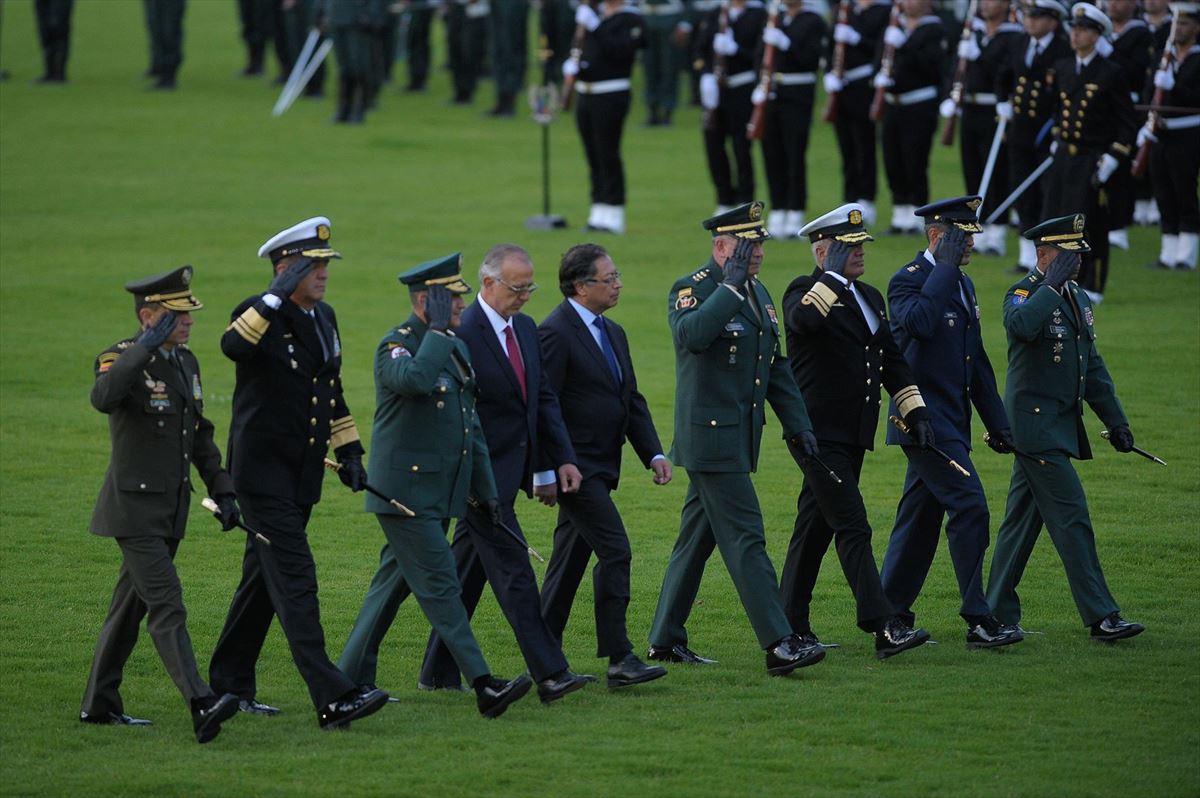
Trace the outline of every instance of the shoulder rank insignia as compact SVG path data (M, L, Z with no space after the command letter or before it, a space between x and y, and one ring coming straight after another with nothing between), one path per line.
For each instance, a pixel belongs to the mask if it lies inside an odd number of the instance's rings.
M412 327L396 327L396 332L402 335L410 335L412 331Z
M906 268L906 272L907 271L911 273L919 271L921 267L920 263L913 263Z
M711 269L705 268L697 272L692 275L692 280L696 282L700 282L707 278Z
M131 345L132 341L122 341L117 344L117 349L122 350L127 349Z
M684 287L679 290L676 296L676 300L674 306L675 310L686 310L695 307L698 303L698 299L693 293L693 289L689 287Z
M1093 312L1091 307L1085 307L1084 310L1084 315L1086 323L1089 327L1094 326L1094 317Z

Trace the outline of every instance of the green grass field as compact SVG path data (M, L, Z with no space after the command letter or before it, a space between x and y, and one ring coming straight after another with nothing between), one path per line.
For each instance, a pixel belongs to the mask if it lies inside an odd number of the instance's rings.
M723 565L713 560L689 626L694 647L722 662L712 669L674 668L666 680L618 695L596 686L548 708L528 698L495 723L481 720L469 695L419 693L414 686L428 626L414 602L405 604L382 653L379 682L402 700L344 734L322 734L277 626L259 662L260 698L286 710L278 719L238 716L213 745L196 746L183 704L144 635L128 665L123 693L129 712L154 719L151 729L83 727L75 720L89 661L119 563L117 546L86 531L108 456L107 421L88 404L93 356L135 326L124 281L191 262L197 269L195 291L205 303L191 338L206 374L207 406L224 450L234 372L217 345L232 306L268 282L256 247L275 231L318 212L330 216L343 259L332 268L329 299L340 313L348 400L367 438L373 409L371 354L382 333L409 313L394 275L420 261L461 248L472 270L490 244L513 239L530 249L543 287L527 309L539 319L558 301L554 277L560 253L579 240L588 202L582 151L570 119L553 124L555 209L574 222L572 230L530 234L521 223L540 208L538 130L527 118L494 122L479 115L492 98L486 85L473 108L448 108L448 76L437 70L429 95L401 96L390 86L363 128L331 128L332 101L302 101L281 120L268 116L277 88L235 77L243 58L233 0L192 0L187 11L186 59L175 94L149 93L140 78L147 60L140 4L132 0L79 0L68 86L30 86L41 67L30 3L5 3L0 64L12 74L0 87L0 705L0 794L198 795L1028 795L1196 796L1200 791L1200 568L1197 540L1200 514L1200 278L1142 269L1158 250L1153 231L1133 230L1134 251L1116 254L1107 299L1098 312L1099 340L1139 442L1167 459L1168 469L1116 453L1099 439L1100 421L1087 414L1097 459L1081 464L1106 575L1127 616L1148 625L1144 636L1111 648L1092 644L1079 623L1056 552L1043 535L1023 583L1027 627L1044 633L1002 653L965 652L955 584L944 544L916 610L939 644L879 664L868 636L856 631L851 597L832 553L818 585L813 621L823 638L844 644L820 665L785 679L770 679ZM614 318L628 329L642 384L665 442L670 440L673 375L664 299L673 279L704 262L708 244L698 222L713 209L695 110L681 111L674 128L645 130L637 107L626 129L629 235L606 241L627 283ZM382 536L358 498L332 480L310 524L330 654L338 655L374 568ZM686 486L685 474L661 489L630 461L618 499L635 546L630 634L642 649ZM204 671L239 574L242 546L196 507L179 561L197 656ZM800 479L771 421L757 478L772 559L782 565ZM868 458L863 488L882 557L903 478L903 454L883 446ZM989 353L1003 383L1005 351L999 311L1010 259L977 258L970 268L981 295ZM810 153L812 215L840 202L838 160L830 129L817 121ZM524 670L510 630L489 595L474 623L484 652L498 674ZM596 673L590 583L584 582L564 645L574 668ZM770 244L763 277L777 299L794 274L812 269L806 246ZM868 279L879 286L919 248L914 239L881 238L868 249ZM977 461L998 527L1011 462L986 450L977 424ZM935 196L962 192L956 153L938 147L932 176ZM528 501L521 516L533 544L548 554L554 513Z

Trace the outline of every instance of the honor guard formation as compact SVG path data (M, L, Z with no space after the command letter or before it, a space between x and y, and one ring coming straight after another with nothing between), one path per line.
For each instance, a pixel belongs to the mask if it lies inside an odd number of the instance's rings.
M548 705L599 680L572 669L561 644L578 588L593 558L595 656L607 661L606 687L624 689L665 678L669 665L716 666L719 641L694 641L687 626L709 558L720 554L772 677L817 665L837 644L819 637L810 620L816 579L831 542L853 597L855 618L883 660L930 642L916 609L944 527L959 592L967 649L1000 648L1025 639L1018 586L1043 525L1062 559L1080 618L1094 640L1111 642L1137 635L1105 583L1083 487L1071 460L1093 456L1081 417L1086 402L1107 426L1103 435L1117 451L1140 453L1097 344L1095 303L1079 280L1094 246L1085 212L1050 217L1023 231L1036 260L1002 300L1009 366L1002 399L982 338L999 332L969 275L984 199L973 195L928 202L912 210L926 242L907 264L890 264L886 295L865 281L872 238L865 204L848 202L797 229L812 249L813 270L792 279L778 306L760 279L773 238L762 202L738 204L703 221L708 253L697 236L694 264L665 293L676 380L673 440L664 448L639 385L626 331L609 317L625 283L607 249L589 242L569 248L558 266L559 303L540 324L521 311L538 286L530 253L513 243L496 244L481 259L476 297L459 251L415 266L398 275L412 312L385 330L374 354L375 403L370 453L365 452L342 386L343 367L366 359L343 351L335 309L326 301L330 276L343 269L328 217L308 218L270 237L259 249L265 289L233 307L219 345L236 372L225 467L205 410L200 367L188 344L199 302L191 265L128 283L139 329L96 355L91 404L110 419L111 458L92 517L91 532L115 539L123 555L110 607L101 629L79 716L85 724L150 725L127 713L119 689L144 616L162 662L186 701L198 743L210 742L237 713L269 717L282 712L258 695L256 673L268 629L277 618L321 729L345 728L395 701L376 684L382 642L410 593L432 627L415 685L422 691L473 689L480 715L494 719L533 690ZM336 663L323 629L308 525L328 471L364 498L382 533L378 567ZM224 528L246 534L241 574L204 680L197 665L174 561L188 518L193 465L208 495L202 502ZM681 466L689 482L649 630L629 630L628 605L652 599L631 594L632 543L616 499L625 441L655 485L667 485ZM767 553L766 526L751 476L759 464L768 405L803 479L781 578ZM886 444L901 447L908 465L882 567L876 562L860 478L882 414L888 418ZM528 671L508 679L492 673L471 626L487 583L511 629ZM991 516L971 450L973 410L994 453L1013 458L1011 484L984 585ZM548 564L540 589L517 507L520 493L559 511Z

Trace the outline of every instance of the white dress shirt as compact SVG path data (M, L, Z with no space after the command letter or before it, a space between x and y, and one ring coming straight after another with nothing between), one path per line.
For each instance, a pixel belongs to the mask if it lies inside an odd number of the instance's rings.
M849 285L850 290L856 301L861 311L873 336L878 330L880 324L877 313L869 304L851 281L839 274L832 272L825 272L845 285Z

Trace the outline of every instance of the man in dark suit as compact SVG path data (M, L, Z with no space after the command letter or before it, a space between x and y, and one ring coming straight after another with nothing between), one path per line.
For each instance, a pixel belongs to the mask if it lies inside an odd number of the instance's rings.
M269 538L270 545L248 534L242 576L210 664L211 683L242 698L242 710L271 716L279 711L256 701L255 666L273 617L277 616L298 669L306 682L322 728L342 727L381 708L389 699L384 691L359 687L328 659L319 614L316 569L305 531L312 508L320 499L325 453L332 447L340 465L339 476L350 488L361 491L366 477L361 461L363 448L343 395L340 376L341 348L334 310L324 302L329 260L341 255L330 247L330 221L316 216L282 231L260 247L259 256L271 259L275 276L266 293L248 298L237 307L221 340L222 351L237 364L228 456L235 486L249 526Z
M559 513L553 549L542 590L542 613L554 635L561 640L578 587L593 550L598 561L593 572L598 657L609 657L608 685L617 688L647 682L666 675L666 668L646 665L635 655L626 630L626 613L630 598L630 546L624 525L610 494L618 485L623 444L628 439L645 467L652 470L655 484L668 484L672 475L645 400L638 390L625 331L602 314L617 304L622 285L619 271L604 248L590 243L574 246L561 259L558 284L565 299L539 326L546 381L558 394L563 416L583 478L579 491L559 496ZM536 474L535 481L549 480L551 472Z
M192 267L185 267L126 284L125 289L133 294L140 327L135 337L123 339L96 356L91 405L108 416L113 455L89 526L92 534L115 538L122 552L122 566L96 648L80 713L81 723L143 726L151 723L125 714L119 690L125 664L136 643L142 618L149 615L147 626L165 668L189 704L197 741L204 744L219 735L221 723L237 713L237 697L228 693L218 697L199 675L188 630L181 586L173 560L185 530L191 494L190 467L194 465L218 504L223 529L231 529L239 519L232 480L221 467L221 457L213 439L213 425L204 415L198 359L186 347L192 324L191 313L204 307L191 292Z
M930 637L923 629L914 630L900 619L884 594L871 546L871 529L858 485L865 451L873 448L879 413L881 384L897 399L898 409L924 444L933 440L928 413L911 373L892 338L880 291L858 279L865 272L863 244L874 239L863 228L864 208L852 202L820 217L799 231L810 240L817 268L812 275L799 276L789 285L783 300L789 361L817 434L821 460L836 476L789 445L806 478L797 501L797 517L781 579L781 591L790 624L807 644L820 642L810 625L809 607L822 560L831 541L836 538L838 556L856 602L858 627L875 636L876 654L881 660L922 644Z
M488 448L504 524L518 535L522 534L513 506L519 489L549 501L557 494L556 485L533 487L533 470L540 461L552 465L563 494L578 491L581 477L555 394L543 377L536 322L519 312L534 290L532 262L527 252L514 244L499 244L487 252L480 268L480 291L477 300L463 312L458 335L468 345L477 380L476 408ZM452 545L465 606L470 616L479 602L485 582L490 582L498 601L515 634L542 701L548 703L579 689L593 678L572 673L559 643L541 616L541 599L526 549L483 512L470 510L457 524ZM421 689L461 688L458 665L436 631L430 637L419 681Z

